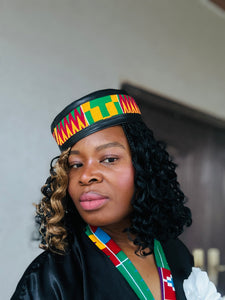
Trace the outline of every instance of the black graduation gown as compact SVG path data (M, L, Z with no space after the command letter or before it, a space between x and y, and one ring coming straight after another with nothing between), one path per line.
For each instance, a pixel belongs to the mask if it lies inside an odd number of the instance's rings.
M138 300L138 298L125 279L115 267L107 256L93 244L83 231L79 238L75 238L70 251L65 255L59 255L46 251L39 255L29 266L22 277L11 300L43 300L81 300L117 300L121 299ZM163 244L164 251L173 276L176 292L177 300L186 300L183 290L183 281L190 274L193 263L193 257L181 241L176 239Z

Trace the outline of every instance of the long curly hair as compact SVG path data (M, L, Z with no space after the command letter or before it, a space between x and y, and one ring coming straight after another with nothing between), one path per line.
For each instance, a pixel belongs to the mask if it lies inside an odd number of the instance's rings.
M135 169L135 194L132 200L133 210L131 216L131 227L123 229L128 232L128 236L135 235L133 242L137 247L136 255L148 255L152 253L150 249L154 249L154 238L162 242L172 238L176 238L183 232L184 226L190 226L192 222L190 209L184 205L187 200L180 188L175 170L176 166L172 161L166 150L165 144L155 140L152 131L142 121L138 122L121 124L124 131L131 149L133 165ZM70 148L61 154L57 159L55 165L51 162L50 172L51 176L47 179L46 183L41 190L44 196L40 203L37 206L36 220L40 227L41 242L40 247L60 254L64 254L72 237L71 226L81 229L84 223L73 204L71 199L67 192L69 167L68 166L68 159Z
M59 156L53 159L50 164L50 176L47 180L45 185L40 189L44 196L39 204L36 205L36 215L35 219L37 224L40 226L39 230L41 241L39 247L46 250L47 249L51 250L52 252L63 253L67 246L67 232L64 221L65 217L66 198L68 182L68 157L70 148L65 151ZM53 167L53 163L56 158L57 160Z
M132 200L133 211L131 217L131 226L125 230L137 236L133 241L137 246L136 254L145 255L152 253L151 250L145 251L145 249L154 249L154 239L164 242L170 239L176 238L183 232L184 226L190 226L192 222L191 213L190 209L185 206L186 198L181 190L177 179L177 175L175 171L176 165L172 160L167 152L165 143L156 141L151 130L142 122L137 122L122 125L131 149L133 165L135 169L135 195Z

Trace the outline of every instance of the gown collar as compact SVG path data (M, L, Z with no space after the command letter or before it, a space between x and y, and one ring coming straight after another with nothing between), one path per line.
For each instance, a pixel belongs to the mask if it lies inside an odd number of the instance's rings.
M116 243L112 240L110 236L100 228L87 225L85 233L90 239L101 251L107 255L114 265L123 276L136 294L139 299L148 300L154 300L154 298L146 283L144 281L140 274L127 256ZM162 299L165 300L176 300L175 291L172 275L168 264L162 247L159 241L155 240L154 243L154 252L156 263L158 270L160 279Z

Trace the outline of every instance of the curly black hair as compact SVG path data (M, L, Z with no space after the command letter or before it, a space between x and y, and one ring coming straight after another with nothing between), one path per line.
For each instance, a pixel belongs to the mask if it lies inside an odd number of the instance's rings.
M162 242L178 237L183 232L184 226L190 226L192 222L191 213L190 209L184 205L186 198L181 190L177 179L177 175L175 171L176 165L172 160L167 152L165 143L156 141L151 130L142 122L136 122L134 123L127 123L122 125L124 131L128 140L131 149L133 165L135 169L135 186L136 190L135 195L132 200L133 211L131 217L131 226L125 230L135 235L134 244L138 246L136 253L143 255L147 255L152 253L144 249L154 249L154 238Z
M123 229L128 233L128 236L135 236L133 243L137 246L136 255L150 255L154 246L154 239L164 242L170 239L176 238L183 232L184 226L190 226L192 222L190 209L184 205L187 200L180 188L175 170L176 166L172 161L166 150L166 145L162 142L156 141L151 130L141 121L136 121L132 123L121 124L124 131L131 149L133 166L135 170L135 194L132 200L133 211L131 215L131 227ZM66 251L66 247L73 239L73 232L80 233L85 224L76 209L74 204L67 191L67 162L69 149L59 156L54 167L51 162L50 176L41 191L44 195L41 204L37 205L37 211L36 222L40 225L41 241L41 247L62 254ZM62 205L60 209L60 202Z

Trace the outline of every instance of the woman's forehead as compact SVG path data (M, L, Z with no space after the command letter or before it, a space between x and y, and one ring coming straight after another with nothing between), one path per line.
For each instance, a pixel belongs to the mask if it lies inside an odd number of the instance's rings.
M96 132L82 139L72 146L71 150L71 154L72 153L81 147L86 147L90 146L95 147L96 151L100 151L107 148L119 147L120 148L125 149L129 148L129 145L125 134L123 130L122 126L113 126Z

